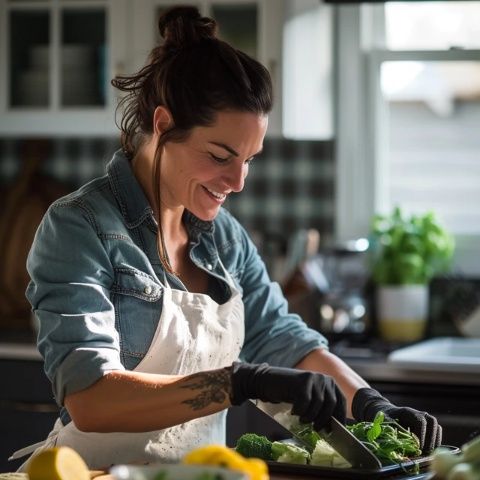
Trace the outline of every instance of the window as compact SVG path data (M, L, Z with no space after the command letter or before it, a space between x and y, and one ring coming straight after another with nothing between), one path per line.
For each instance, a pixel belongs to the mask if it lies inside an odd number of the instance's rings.
M480 28L477 20L480 16L480 2L388 2L382 5L338 6L338 28L336 35L338 46L338 134L337 235L342 239L366 235L372 213L389 211L397 204L410 214L433 210L456 237L457 243L456 268L463 273L480 275L480 259L476 265L474 259L480 258L480 174L480 51Z

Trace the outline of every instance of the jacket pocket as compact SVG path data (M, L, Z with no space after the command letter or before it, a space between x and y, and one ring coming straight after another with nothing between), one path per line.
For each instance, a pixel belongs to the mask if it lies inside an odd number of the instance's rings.
M163 293L163 286L156 281L153 277L139 270L128 267L120 267L115 269L115 280L112 289L112 301L115 307L116 323L120 339L120 346L122 362L127 369L134 369L147 352L156 330L161 313Z
M119 293L125 295L129 295L151 302L156 302L160 297L162 293L163 287L159 284L149 275L136 269L130 268L123 267L115 269L115 280L112 291L114 293Z

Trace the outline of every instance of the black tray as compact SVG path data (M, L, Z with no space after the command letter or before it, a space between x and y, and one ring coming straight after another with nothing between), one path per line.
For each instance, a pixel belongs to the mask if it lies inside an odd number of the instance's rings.
M400 464L388 465L378 469L339 468L308 465L302 465L269 461L267 463L270 472L274 473L304 475L318 477L352 479L372 479L386 477L392 475L405 473L406 474L415 474L417 464L419 469L427 467L430 463L432 456L424 456L404 462ZM442 445L443 448L449 449L454 453L458 453L460 449L454 446L448 446Z

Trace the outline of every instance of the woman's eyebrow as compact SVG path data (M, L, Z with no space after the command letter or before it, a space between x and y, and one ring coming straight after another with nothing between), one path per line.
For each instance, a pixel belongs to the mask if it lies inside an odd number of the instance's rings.
M212 141L208 143L210 143L222 148L223 148L233 155L238 157L239 155L235 150L227 145L222 143L219 143Z
M210 143L222 148L223 148L233 155L238 157L239 155L234 149L225 144L212 141L208 143ZM262 153L263 149L263 148L253 155L252 156L258 155Z

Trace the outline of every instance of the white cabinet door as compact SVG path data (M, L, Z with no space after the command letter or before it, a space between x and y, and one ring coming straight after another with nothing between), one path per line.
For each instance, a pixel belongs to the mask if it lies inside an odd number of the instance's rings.
M109 135L116 132L114 113L116 101L110 82L113 75L123 71L128 53L125 40L126 24L126 0L38 0L34 1L0 0L2 24L0 30L1 57L0 92L0 134L7 135Z

